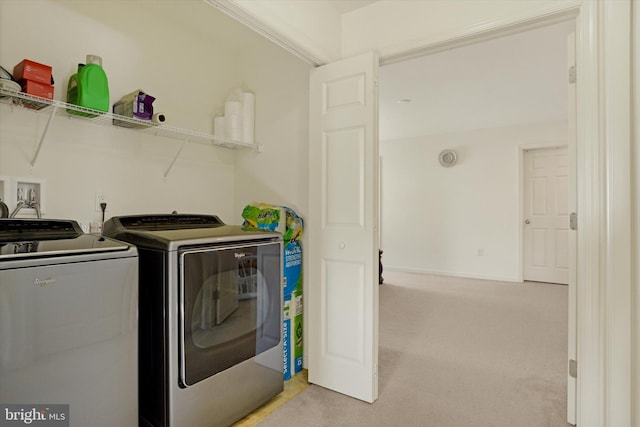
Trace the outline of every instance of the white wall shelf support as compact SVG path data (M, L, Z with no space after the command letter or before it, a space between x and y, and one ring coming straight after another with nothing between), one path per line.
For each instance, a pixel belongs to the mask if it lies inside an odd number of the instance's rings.
M58 108L55 104L51 109L51 114L50 114L46 124L39 141L31 163L31 167L35 166L41 148L53 118Z
M184 141L166 170L163 177L164 177L165 181L168 176L175 163L185 147L188 143L191 137L187 137Z

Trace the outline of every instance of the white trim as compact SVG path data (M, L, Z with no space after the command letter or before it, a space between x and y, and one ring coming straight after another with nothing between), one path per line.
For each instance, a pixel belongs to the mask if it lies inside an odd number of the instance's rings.
M633 314L635 331L633 336L635 343L632 353L634 380L634 384L631 396L631 402L640 402L640 2L632 2L633 22L632 29L633 51L632 56L634 60L632 67L632 83L634 100L632 105L633 117L632 126L634 145L634 153L632 182L635 187L635 202L634 211L635 221L632 227L632 233L635 239L635 244L633 250L635 262L635 268L633 280L635 286L633 300L635 309ZM640 405L632 405L632 425L640 426Z
M567 86L568 104L567 114L568 129L567 136L569 159L569 178L568 199L570 215L578 212L577 205L577 144L576 131L577 125L576 104L576 95L577 85L575 79L569 79ZM569 257L568 312L568 334L567 351L568 365L572 359L577 361L577 296L577 254L578 248L576 231L572 229L569 233ZM567 422L576 425L577 407L577 379L567 370ZM567 68L576 71L576 31L575 22L567 37Z
M603 47L603 59L604 71L601 76L604 93L603 117L604 139L606 154L606 198L607 214L606 275L605 297L600 309L604 312L605 332L603 345L605 350L605 399L605 426L631 426L632 403L631 398L632 386L631 351L632 347L631 322L632 290L631 285L632 271L631 254L632 240L630 231L632 223L631 212L631 119L629 107L631 103L630 70L631 34L631 5L629 0L602 2L602 29L600 34Z
M631 330L629 283L630 273L630 246L629 242L630 210L629 94L630 90L629 77L630 30L628 25L630 1L621 0L613 2L586 2L581 9L581 17L578 21L578 52L577 130L578 176L586 178L578 181L579 243L577 348L578 360L578 426L631 426L630 378L632 373L629 358Z
M309 44L301 44L283 34L275 28L263 22L262 17L252 14L232 0L202 0L206 3L216 8L227 15L235 19L241 23L292 54L306 62L314 66L322 65L327 63L330 56L326 53L311 53Z
M410 268L385 265L383 260L383 265L384 271L391 271L421 274L426 274L443 276L476 279L498 281L514 283L522 283L524 282L517 277L493 275L482 275L469 273L435 270L416 268Z
M550 3L543 7L536 8L508 18L491 21L469 27L462 31L458 30L439 34L435 38L431 36L428 40L421 39L383 47L379 49L380 59L380 65L388 64L418 57L495 38L509 35L569 20L576 18L582 2L578 0L559 0Z
M601 279L604 269L601 254L601 243L606 242L604 224L605 212L604 183L606 179L601 148L600 97L598 35L598 5L596 1L586 1L581 8L576 29L576 54L578 75L576 95L577 101L576 117L577 127L577 167L578 183L577 207L579 220L577 234L578 243L577 322L577 355L578 359L577 398L577 424L581 427L604 427L604 350L602 341L601 322L602 312L600 303Z

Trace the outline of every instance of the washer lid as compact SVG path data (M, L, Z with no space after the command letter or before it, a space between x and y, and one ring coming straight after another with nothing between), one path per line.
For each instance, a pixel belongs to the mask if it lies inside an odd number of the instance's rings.
M118 230L159 231L190 229L215 228L220 227L225 225L220 218L214 215L184 214L152 214L148 215L141 215L119 216L110 218L105 224L105 233L112 233Z
M125 243L94 235L84 234L76 221L68 220L28 219L0 219L0 260L10 259L60 256L104 252L128 250L130 246Z
M187 214L154 214L150 215L117 216L105 221L103 235L119 240L130 243L140 248L167 250L171 251L182 245L191 245L214 244L234 242L245 240L250 241L274 239L283 239L280 233L263 230L247 230L240 226L224 224L217 216L211 215Z
M67 238L73 238L83 234L82 230L76 221L70 220L42 219L15 219L0 219L0 243L5 242L36 240L47 240Z

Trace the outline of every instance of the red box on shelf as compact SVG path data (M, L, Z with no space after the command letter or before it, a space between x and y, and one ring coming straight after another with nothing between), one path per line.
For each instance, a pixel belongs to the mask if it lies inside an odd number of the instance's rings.
M29 80L48 85L50 85L52 81L52 67L47 65L38 63L27 59L25 59L15 66L13 70L13 76L16 81L25 80Z
M22 88L22 92L27 94L41 97L51 99L53 99L54 91L54 87L50 85L37 82L29 80L21 80L20 83ZM35 101L23 101L23 106L33 109L40 109L46 107L48 104L43 103Z
M54 91L54 87L48 84L44 84L36 81L28 80L21 80L20 82L22 89L24 93L49 99L53 99Z

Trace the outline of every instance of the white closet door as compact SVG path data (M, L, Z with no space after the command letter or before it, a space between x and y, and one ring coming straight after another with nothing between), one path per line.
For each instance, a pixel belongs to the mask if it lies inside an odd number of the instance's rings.
M377 400L378 324L378 214L377 55L368 53L363 55L329 64L312 70L310 80L309 210L307 222L308 248L307 266L309 273L308 320L308 365L310 382L368 402Z

